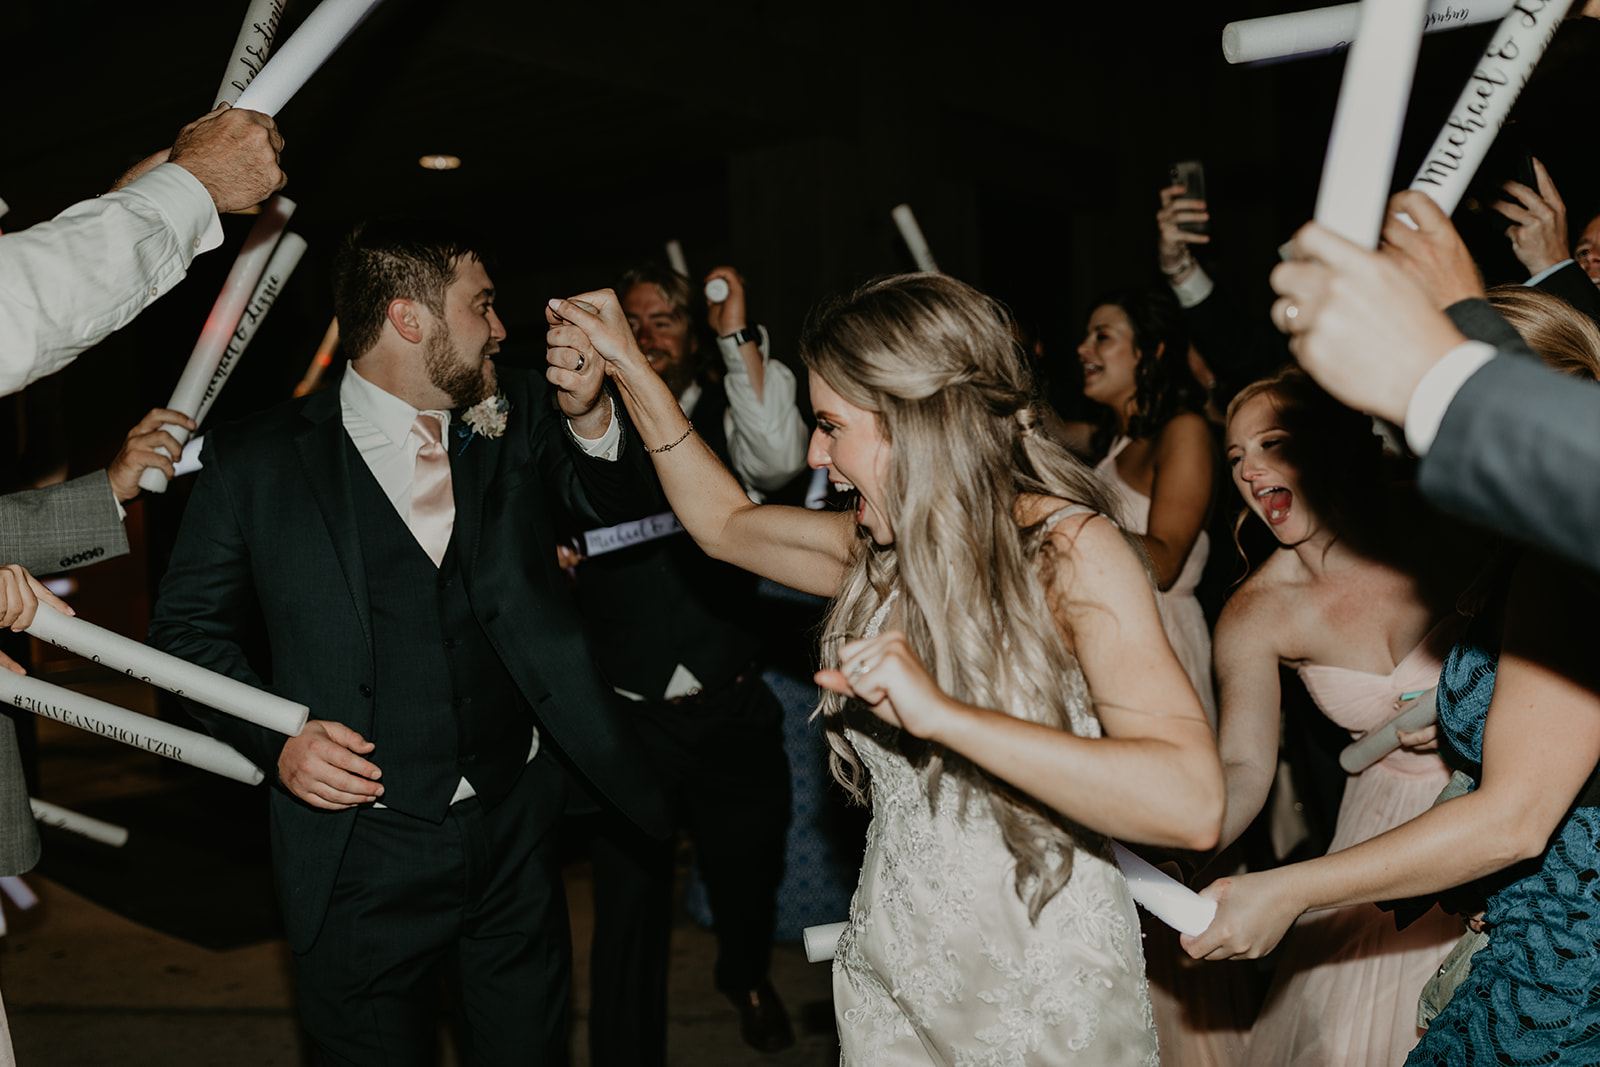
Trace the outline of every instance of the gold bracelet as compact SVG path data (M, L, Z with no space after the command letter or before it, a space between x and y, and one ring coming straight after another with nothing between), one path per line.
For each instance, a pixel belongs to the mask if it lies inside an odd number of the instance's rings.
M679 438L668 444L657 448L646 448L647 453L656 454L667 452L686 440L693 431L692 420Z

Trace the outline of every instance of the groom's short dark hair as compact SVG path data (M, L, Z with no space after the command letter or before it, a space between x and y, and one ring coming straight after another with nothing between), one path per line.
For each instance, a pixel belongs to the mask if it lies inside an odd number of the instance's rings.
M334 261L333 295L342 346L351 361L358 359L377 344L391 300L398 299L417 300L437 316L443 316L446 289L454 282L459 261L471 258L487 263L487 257L476 242L461 230L438 222L407 219L386 219L357 225L341 242Z

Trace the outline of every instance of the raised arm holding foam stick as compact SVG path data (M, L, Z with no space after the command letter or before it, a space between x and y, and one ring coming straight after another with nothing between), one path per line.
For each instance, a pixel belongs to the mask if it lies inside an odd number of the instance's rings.
M875 819L849 926L837 943L834 1000L846 1066L925 1058L927 1045L977 1056L980 1042L1029 1043L1039 1063L1156 1057L1148 994L1139 967L1094 965L1104 984L1074 981L1088 957L1136 959L1138 923L1125 877L1105 856L1101 835L1185 848L1212 848L1221 816L1221 777L1210 728L1195 692L1165 639L1149 578L1122 532L1101 515L1116 508L1090 471L1035 426L1031 379L999 304L944 274L916 274L879 280L831 303L814 318L800 346L819 420L808 461L859 498L853 515L753 504L691 428L668 388L651 371L609 291L552 303L548 357L553 381L599 358L618 387L678 517L705 552L801 589L834 596L823 640L824 709L837 779L860 800L869 775ZM1098 1019L1095 1032L1037 1026L1006 1008L1020 996L1059 997ZM965 991L959 1006L916 978L924 960ZM1029 978L1009 975L984 962L996 953L1032 961ZM911 896L880 889L911 885ZM996 790L991 774L1016 788ZM884 951L886 936L906 951Z

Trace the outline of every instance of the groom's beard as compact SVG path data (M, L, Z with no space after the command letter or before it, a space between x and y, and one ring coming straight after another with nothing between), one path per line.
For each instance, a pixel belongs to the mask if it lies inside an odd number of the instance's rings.
M491 395L497 387L497 376L492 357L498 350L498 344L491 340L480 352L481 361L473 365L463 362L457 353L453 338L448 330L442 330L429 337L424 355L424 366L431 383L449 396L453 407L458 409L469 407Z

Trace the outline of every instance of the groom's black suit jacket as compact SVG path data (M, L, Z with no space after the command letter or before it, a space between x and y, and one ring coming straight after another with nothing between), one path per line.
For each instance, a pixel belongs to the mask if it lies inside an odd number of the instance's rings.
M203 469L190 499L155 610L149 642L185 659L308 705L313 719L337 720L371 739L377 705L373 684L388 650L373 647L367 576L351 491L351 479L372 477L344 433L336 387L208 434ZM556 748L590 791L606 799L648 832L664 837L669 829L649 765L597 675L555 553L552 509L564 509L581 522L612 523L660 509L661 499L645 453L625 425L622 456L614 463L588 457L571 441L544 379L507 369L500 378L512 408L502 438L449 436L456 513L454 543L473 614L532 711L544 745ZM326 812L307 805L276 783L271 798L274 867L292 949L303 952L316 939L357 811ZM242 751L275 782L284 736L191 704L209 731ZM252 612L259 609L270 647L271 664L248 662L244 646ZM382 768L382 750L371 757Z

